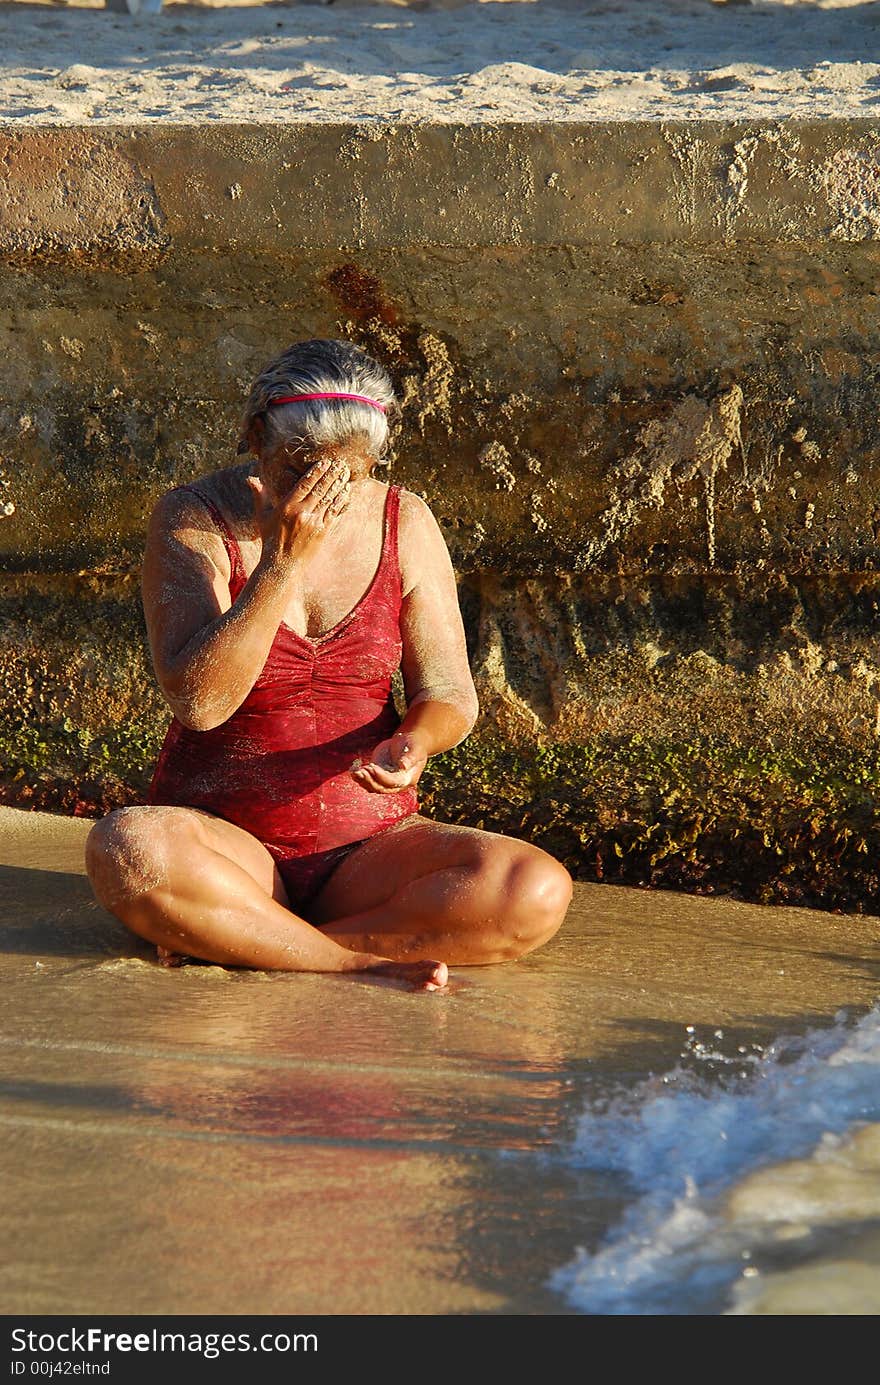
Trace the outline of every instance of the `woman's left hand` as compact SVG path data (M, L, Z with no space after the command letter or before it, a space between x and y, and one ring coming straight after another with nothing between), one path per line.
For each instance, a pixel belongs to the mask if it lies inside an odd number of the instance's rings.
M372 759L367 762L355 762L350 771L354 781L367 791L377 793L394 793L417 784L426 764L428 756L414 733L398 731L394 736L378 744L374 749Z

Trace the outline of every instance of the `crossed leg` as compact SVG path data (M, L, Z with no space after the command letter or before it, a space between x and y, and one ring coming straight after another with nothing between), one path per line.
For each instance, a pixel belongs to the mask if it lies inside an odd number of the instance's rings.
M366 971L398 977L427 990L446 984L447 963L476 964L515 959L547 940L561 924L571 896L571 879L561 865L536 847L497 835L438 823L416 816L357 847L338 867L309 910L312 923L293 912L274 860L258 840L241 828L200 810L176 807L136 807L117 810L94 826L86 844L86 866L97 899L132 931L163 949L222 964L266 969L339 972Z
M564 919L572 894L572 881L564 866L538 847L500 834L443 823L416 815L362 843L338 866L313 903L309 915L324 934L355 950L376 950L400 960L436 955L454 965L476 965L513 960L537 948L555 934Z

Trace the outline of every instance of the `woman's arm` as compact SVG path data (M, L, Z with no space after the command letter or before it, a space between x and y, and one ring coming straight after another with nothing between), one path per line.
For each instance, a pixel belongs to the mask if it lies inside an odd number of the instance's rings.
M157 680L174 714L184 725L197 730L212 729L229 719L247 697L263 667L285 611L300 582L302 564L347 504L347 466L321 463L311 469L277 507L271 507L260 490L255 492L263 541L262 557L233 605L229 592L230 571L225 548L205 506L190 492L169 492L158 501L150 520L142 576L144 612Z
M352 771L362 787L391 793L416 781L428 757L460 743L474 726L479 708L469 664L454 571L444 537L429 507L411 492L401 492L399 551L404 594L400 619L403 648L401 664L407 707L400 729L391 740L376 749L380 759Z

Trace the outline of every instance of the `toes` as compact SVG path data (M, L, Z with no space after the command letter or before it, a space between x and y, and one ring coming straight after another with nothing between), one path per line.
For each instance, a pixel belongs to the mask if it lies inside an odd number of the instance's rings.
M442 989L446 986L448 979L448 967L444 962L428 963L429 970L426 978L421 982L424 989L432 991Z
M420 961L418 962L388 962L366 969L378 975L391 977L404 981L417 990L439 990L446 987L448 980L448 968L446 963L434 961Z

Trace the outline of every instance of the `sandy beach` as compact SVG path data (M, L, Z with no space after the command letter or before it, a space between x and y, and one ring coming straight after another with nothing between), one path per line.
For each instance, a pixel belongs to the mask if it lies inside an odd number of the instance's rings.
M108 12L90 0L72 0L64 7L42 0L0 3L0 120L32 123L223 122L460 122L723 119L732 120L875 116L880 102L880 4L843 0L753 0L752 4L689 0L418 0L407 3L249 3L194 5L168 0L158 15L127 16Z

